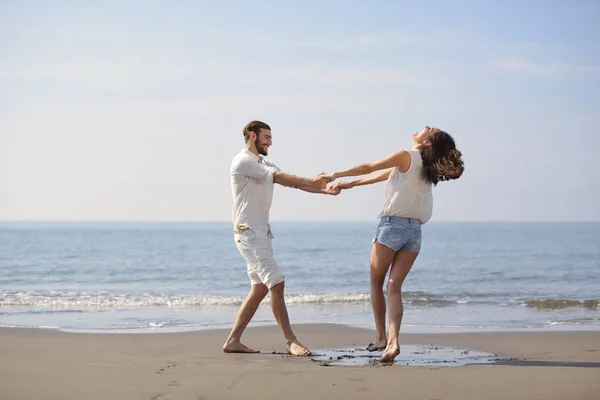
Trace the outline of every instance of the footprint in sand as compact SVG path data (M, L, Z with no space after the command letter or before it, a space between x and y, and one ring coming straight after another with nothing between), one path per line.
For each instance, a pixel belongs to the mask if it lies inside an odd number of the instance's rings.
M168 363L166 367L162 368L158 371L157 370L157 374L171 374L170 368L179 367L180 365L181 364L169 363Z
M362 378L350 377L352 378L347 378L348 381L355 382L364 382L365 380L366 379Z
M176 380L173 380L169 382L168 386L182 386L184 385L180 382Z

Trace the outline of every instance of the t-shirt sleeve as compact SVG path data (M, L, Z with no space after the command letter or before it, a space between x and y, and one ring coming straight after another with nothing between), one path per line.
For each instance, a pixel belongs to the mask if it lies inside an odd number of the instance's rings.
M237 164L234 168L234 173L249 177L250 178L259 180L263 180L273 182L273 175L281 170L272 164L268 163L262 163L257 160L248 158L242 158Z
M275 170L275 172L281 172L282 170L276 165L270 161L269 160L265 160L266 164L269 168L271 168Z

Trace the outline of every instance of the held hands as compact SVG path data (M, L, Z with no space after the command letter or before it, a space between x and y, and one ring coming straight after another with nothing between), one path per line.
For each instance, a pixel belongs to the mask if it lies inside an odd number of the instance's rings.
M332 182L338 178L335 174L328 174L323 172L317 175L313 180L319 187L321 189L323 189L325 194L337 196L343 189L349 189L354 186L351 182L341 181L335 183L328 186L326 184Z
M338 177L335 173L333 174L329 174L322 172L324 173L318 174L328 180L328 182L332 182L336 180Z
M316 176L316 177L312 179L314 186L319 189L326 189L327 185L330 181L326 175L325 173L321 173Z
M354 187L354 185L352 182L344 181L340 181L332 185L336 190L350 189Z

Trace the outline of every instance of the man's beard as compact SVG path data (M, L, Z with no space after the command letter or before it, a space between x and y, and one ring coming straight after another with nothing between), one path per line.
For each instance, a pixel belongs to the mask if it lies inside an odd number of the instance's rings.
M259 147L259 139L255 140L255 146L257 150L257 151L260 155L267 156L268 154L268 150L263 147Z

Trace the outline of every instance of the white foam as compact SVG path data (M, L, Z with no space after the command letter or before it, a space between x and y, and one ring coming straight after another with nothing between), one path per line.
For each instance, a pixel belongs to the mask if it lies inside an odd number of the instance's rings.
M234 296L186 295L157 295L148 293L126 294L118 294L106 292L83 293L69 292L6 292L0 294L0 306L23 306L49 308L127 308L170 307L174 308L200 306L238 306L244 301L244 297ZM361 293L357 294L340 293L324 294L314 293L316 294L299 294L286 296L286 304L304 304L345 303L368 302L370 298L368 294ZM264 302L270 302L267 297Z

